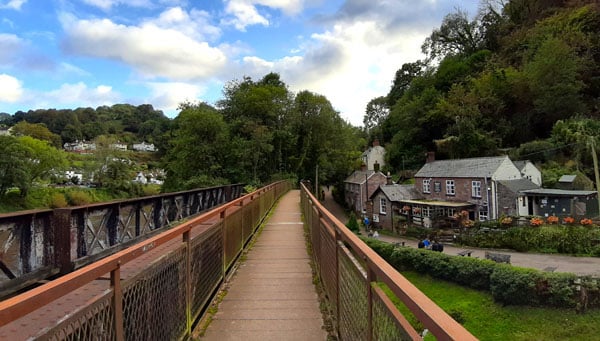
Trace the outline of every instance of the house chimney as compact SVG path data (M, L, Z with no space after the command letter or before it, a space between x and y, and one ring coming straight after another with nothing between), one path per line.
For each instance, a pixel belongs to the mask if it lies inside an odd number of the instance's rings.
M367 171L367 165L363 163L364 164L361 164L360 170L364 172Z
M386 177L386 185L393 185L392 177L390 176L389 171Z
M435 152L431 151L432 152L427 152L426 157L426 163L429 163L435 161Z
M373 166L375 172L379 172L380 170L380 166L378 162L379 161L375 161L374 165Z
M372 144L373 147L378 146L380 146L379 140L377 139L375 139Z

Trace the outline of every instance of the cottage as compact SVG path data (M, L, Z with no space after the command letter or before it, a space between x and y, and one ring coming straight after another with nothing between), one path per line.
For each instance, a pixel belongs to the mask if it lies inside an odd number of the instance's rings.
M489 157L449 160L434 160L434 154L428 153L428 161L415 175L415 186L425 199L420 201L408 200L403 201L409 208L415 222L419 222L425 226L445 220L451 221L460 211L467 211L469 219L483 221L498 218L501 213L498 197L498 181L522 179L521 172L507 156Z
M402 205L401 201L406 200L421 199L422 195L416 190L414 185L405 185L395 184L391 182L391 177L388 177L388 182L384 185L380 185L370 198L373 204L372 221L377 226L388 230L393 231L399 228L398 221L402 215L400 214Z
M540 186L525 178L524 179L506 180L498 180L498 203L499 209L502 215L511 216L525 216L532 215L533 209L532 201L521 191L530 190L535 190L540 189Z
M365 164L361 169L353 172L344 182L345 186L345 200L347 205L354 211L360 215L367 214L367 201L380 185L387 183L387 177L379 171L367 170Z
M367 170L378 171L385 165L385 154L386 152L384 147L380 146L379 140L375 139L373 142L372 147L369 147L366 151L362 153L361 158L364 165L365 163Z
M132 148L134 151L151 152L155 152L155 148L154 144L149 144L145 142L141 142L143 143L137 143L133 144Z

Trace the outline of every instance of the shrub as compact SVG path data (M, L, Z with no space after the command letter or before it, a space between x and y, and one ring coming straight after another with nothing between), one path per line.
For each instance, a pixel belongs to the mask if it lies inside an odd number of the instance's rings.
M559 218L556 216L549 216L546 220L548 224L557 224L559 222Z
M87 192L79 191L73 191L69 193L68 194L68 200L71 205L75 206L86 205L92 203L93 201L91 197Z
M352 232L357 233L360 231L358 222L354 213L355 212L351 212L350 215L348 222L346 225Z
M52 208L60 208L67 207L68 203L63 193L55 193L51 195L50 200L49 207Z

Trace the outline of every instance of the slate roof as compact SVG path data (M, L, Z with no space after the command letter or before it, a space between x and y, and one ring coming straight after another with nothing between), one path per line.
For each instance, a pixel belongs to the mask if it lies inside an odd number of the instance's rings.
M575 181L576 177L576 175L564 175L559 178L558 182L562 182L571 183Z
M523 193L536 195L553 196L588 196L597 194L597 191L577 190L570 190L554 189L541 188L537 189L525 190L520 191Z
M461 159L449 160L438 160L427 163L415 174L415 177L453 177L458 178L479 177L477 178L491 177L496 171L502 163L508 159L508 156L499 156L497 157L488 157Z
M365 176L366 174L369 179L376 172L372 170L363 171L359 170L355 170L348 178L346 178L345 182L350 183L357 184L361 184L365 182Z
M510 190L511 192L516 193L523 190L539 189L541 187L529 180L530 179L522 178L524 179L506 180L499 180L498 182Z
M396 202L401 200L414 199L422 199L423 197L416 189L414 185L404 185L395 184L391 185L380 185L378 189L371 196L372 199L379 191L382 191L390 201Z
M524 168L528 161L524 160L519 160L517 161L513 161L513 163L518 170L519 168L520 172Z

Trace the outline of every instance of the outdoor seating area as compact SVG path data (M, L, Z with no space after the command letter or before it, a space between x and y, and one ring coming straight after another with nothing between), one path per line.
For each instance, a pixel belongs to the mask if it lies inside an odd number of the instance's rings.
M493 253L489 252L485 252L485 259L488 259L494 261L498 263L505 263L510 264L510 261L511 255L507 254Z

